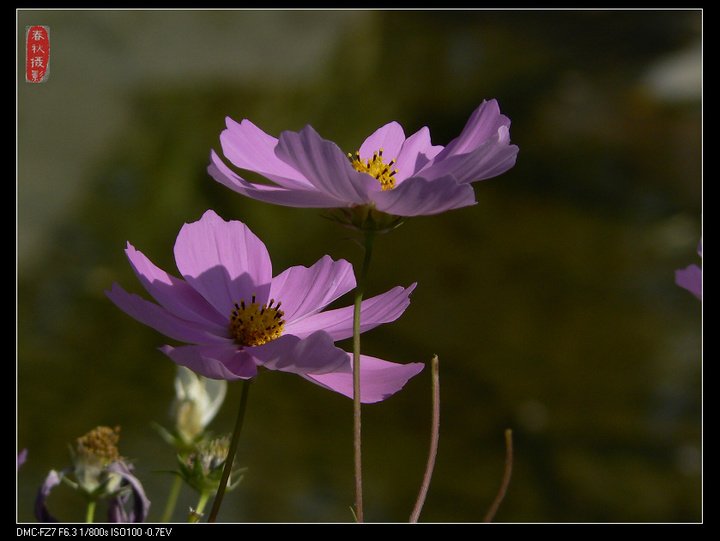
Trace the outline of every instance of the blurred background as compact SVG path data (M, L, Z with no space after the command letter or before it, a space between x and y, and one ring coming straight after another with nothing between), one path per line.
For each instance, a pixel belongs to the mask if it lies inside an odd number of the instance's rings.
M32 521L35 492L49 471L70 465L69 444L97 425L121 426L120 453L132 460L152 502L150 521L159 519L172 480L173 454L151 425L169 426L175 366L157 350L166 338L123 314L102 294L115 280L132 292L143 292L123 255L127 240L167 272L177 274L171 251L179 229L211 207L226 219L241 219L266 243L278 272L292 265L310 265L325 253L360 264L360 253L347 231L320 217L318 210L277 207L241 197L216 183L206 172L211 148L218 150L225 117L247 118L272 135L309 124L350 153L381 125L397 119L408 134L428 125L434 144L448 144L482 100L495 98L512 122L511 137L520 150L516 167L499 177L475 184L477 206L412 220L376 243L367 294L418 281L410 307L401 319L363 335L364 352L396 362L427 362L437 353L441 364L441 434L436 469L420 522L477 522L483 518L500 485L505 457L504 430L512 428L515 449L512 479L496 522L682 522L702 520L702 304L674 281L675 270L702 262L696 251L702 235L702 10L465 11L21 10L16 12L18 53L16 227L17 282L16 449L28 449L28 461L18 473L17 520ZM239 488L227 496L218 520L232 522L352 522L352 401L287 374L264 372L253 385L237 461L250 469ZM392 399L363 408L365 517L368 522L407 522L420 486L429 444L430 374L426 369ZM24 82L24 28L42 24L50 28L50 77L44 84ZM62 521L82 520L85 506L65 487L58 487L47 504ZM211 429L220 434L232 431L241 385L235 383ZM174 520L181 521L197 497L185 489Z

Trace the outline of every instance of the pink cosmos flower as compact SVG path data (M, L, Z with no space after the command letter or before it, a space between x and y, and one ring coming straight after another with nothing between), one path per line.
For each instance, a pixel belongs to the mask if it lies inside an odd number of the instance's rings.
M702 269L694 264L682 269L676 271L676 283L680 286L689 291L699 299L702 300ZM698 253L702 258L702 241L698 248Z
M398 122L391 122L380 128L367 138L354 156L346 154L335 143L325 140L311 127L307 126L298 132L284 131L277 139L267 134L246 119L238 123L228 117L220 137L223 154L235 167L260 174L275 183L271 185L248 182L232 170L212 151L208 171L215 180L244 195L265 202L295 207L336 208L367 206L390 215L407 217L434 214L475 204L475 195L470 183L499 175L515 165L518 147L510 144L509 119L501 114L496 100L485 101L473 112L461 133L445 147L431 144L429 128L425 127L407 138Z
M128 243L126 254L140 282L158 304L129 293L116 284L105 294L124 312L168 337L189 344L176 347L166 345L159 349L176 363L208 378L228 380L253 378L259 367L295 373L319 385L352 397L352 355L335 346L334 341L352 337L353 306L323 311L329 304L356 286L352 265L344 260L334 261L327 255L310 267L295 266L273 276L270 257L264 244L241 221L223 221L213 210L208 210L200 220L182 227L175 243L174 255L181 279L164 272ZM400 390L408 380L422 370L423 363L398 364L366 356L361 357L362 402L378 402ZM407 288L398 287L362 302L362 332L399 318L408 305L414 284Z

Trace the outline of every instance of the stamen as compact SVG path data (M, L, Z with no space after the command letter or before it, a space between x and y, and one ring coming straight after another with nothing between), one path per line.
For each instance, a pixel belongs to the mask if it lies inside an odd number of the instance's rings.
M235 309L231 311L229 330L241 346L254 346L263 344L279 337L283 331L285 322L282 318L284 314L280 309L280 301L276 305L274 299L270 299L269 303L259 306L253 294L251 303L247 304L242 300L234 303Z
M383 160L383 149L380 149L374 153L372 157L365 161L360 158L359 151L355 153L354 157L349 152L348 156L353 167L358 171L369 174L376 178L381 184L383 191L395 188L395 181L394 176L399 170L391 168L397 160L393 159L386 165Z

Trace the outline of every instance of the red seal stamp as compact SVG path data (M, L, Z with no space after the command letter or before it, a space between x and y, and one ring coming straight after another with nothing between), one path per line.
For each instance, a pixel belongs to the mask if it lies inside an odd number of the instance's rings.
M26 82L39 83L46 81L49 76L49 28L46 26L28 26L26 29Z

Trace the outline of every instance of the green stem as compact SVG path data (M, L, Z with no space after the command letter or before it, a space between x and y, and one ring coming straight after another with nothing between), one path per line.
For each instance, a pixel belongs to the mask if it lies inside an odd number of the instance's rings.
M198 522L202 516L203 512L211 493L209 492L202 492L198 501L196 508L190 512L189 518L188 522Z
M355 297L353 319L353 396L354 444L355 481L356 499L355 514L358 522L363 522L362 478L361 425L361 399L360 376L360 321L361 305L364 293L366 280L375 237L375 233L371 231L366 231L363 247L365 251L363 265L357 284Z
M94 521L94 515L96 506L96 502L94 499L90 499L87 504L85 522L88 523L93 523Z
M165 507L161 521L164 522L170 522L175 508L180 491L182 486L183 480L180 476L175 476L173 483L168 496L168 500Z
M208 522L214 522L217 516L227 485L236 452L243 423L251 381L251 379L244 380L239 410L235 427L232 436L221 479Z

